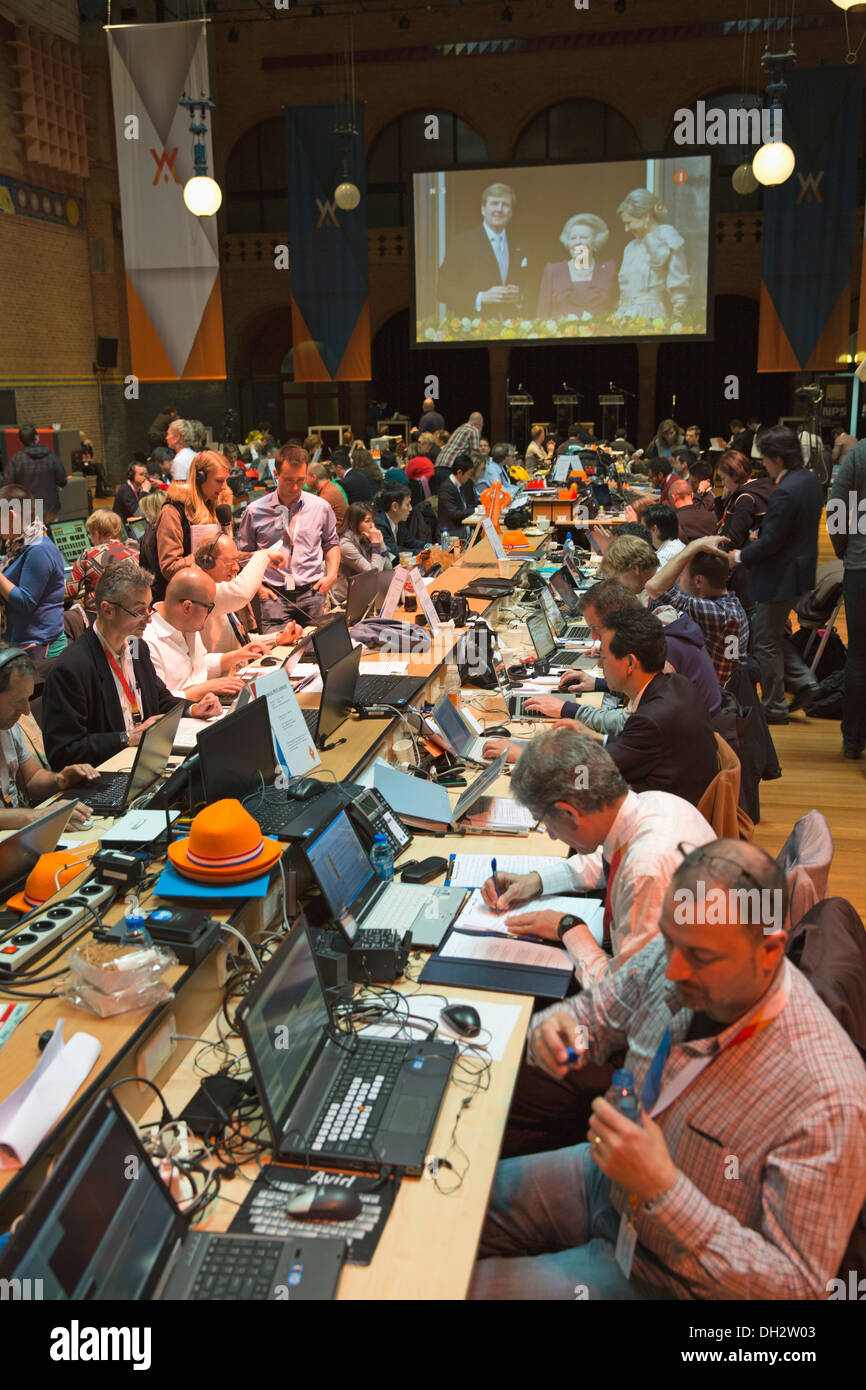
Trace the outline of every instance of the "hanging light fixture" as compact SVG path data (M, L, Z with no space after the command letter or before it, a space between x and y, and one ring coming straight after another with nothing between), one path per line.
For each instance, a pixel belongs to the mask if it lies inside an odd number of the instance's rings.
M863 6L866 0L833 0L833 3L838 7L844 11Z
M743 196L750 194L758 188L759 184L753 172L751 162L746 162L739 165L732 174L732 184L735 192Z
M205 139L207 132L206 115L208 110L214 109L215 103L202 93L200 98L187 98L185 91L178 104L189 111L191 119L190 132L194 137L193 148L193 161L194 173L184 186L183 195L185 204L190 212L199 217L213 216L218 210L222 201L222 192L217 182L207 174L207 154Z
M342 178L335 190L334 201L341 210L348 211L357 208L361 200L360 190L352 180L350 168L350 153L352 139L358 135L355 119L355 76L353 30L350 22L347 44L345 52L346 68L346 111L342 122L335 126L335 133L341 136L343 141Z
M752 171L758 182L766 186L777 186L785 182L795 170L796 158L792 148L780 138L768 141L759 148L752 160ZM765 94L769 101L772 132L781 135L783 113L781 103L782 94L787 90L783 75L785 68L796 61L796 54L791 40L788 52L781 54L772 54L765 50L761 58L761 67L773 80L768 82ZM778 122L773 116L778 111Z

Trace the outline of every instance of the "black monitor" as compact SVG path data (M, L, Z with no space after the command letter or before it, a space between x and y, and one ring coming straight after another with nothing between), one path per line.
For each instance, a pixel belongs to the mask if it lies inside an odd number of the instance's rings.
M227 798L243 800L252 793L272 784L275 776L275 761L267 697L259 697L200 732L196 741L205 798L208 803Z

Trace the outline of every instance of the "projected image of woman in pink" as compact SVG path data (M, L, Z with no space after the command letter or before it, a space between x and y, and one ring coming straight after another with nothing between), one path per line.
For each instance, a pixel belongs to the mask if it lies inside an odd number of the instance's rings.
M539 295L537 317L559 319L588 312L594 316L611 312L615 298L616 265L614 261L600 261L597 257L610 238L608 226L599 216L581 213L568 218L559 239L569 252L569 259L545 265Z
M634 238L626 244L618 277L620 294L617 316L624 318L675 318L686 311L690 285L684 239L674 226L666 222L668 211L649 189L637 189L628 194L617 210L625 229Z

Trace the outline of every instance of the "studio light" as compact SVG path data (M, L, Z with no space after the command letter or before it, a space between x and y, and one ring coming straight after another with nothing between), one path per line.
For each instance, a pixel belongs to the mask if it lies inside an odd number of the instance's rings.
M751 163L747 162L737 166L732 175L732 184L735 191L739 194L745 196L755 191L759 185L758 181L753 172Z
M795 156L791 147L782 141L766 143L759 148L752 160L752 171L758 182L766 186L776 186L782 184L791 176L795 167Z

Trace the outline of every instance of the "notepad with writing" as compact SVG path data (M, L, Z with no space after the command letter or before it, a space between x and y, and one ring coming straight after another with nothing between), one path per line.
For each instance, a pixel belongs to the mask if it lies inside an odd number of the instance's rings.
M454 923L455 930L477 933L490 932L500 933L514 940L509 927L509 919L529 913L545 911L553 911L559 914L571 914L585 921L594 939L600 946L603 936L603 923L604 903L596 898L585 898L568 895L550 895L534 898L524 906L505 913L497 913L485 905L480 889L476 889L470 896Z
M508 797L480 798L475 809L464 817L465 829L478 833L528 834L535 822L529 811Z

